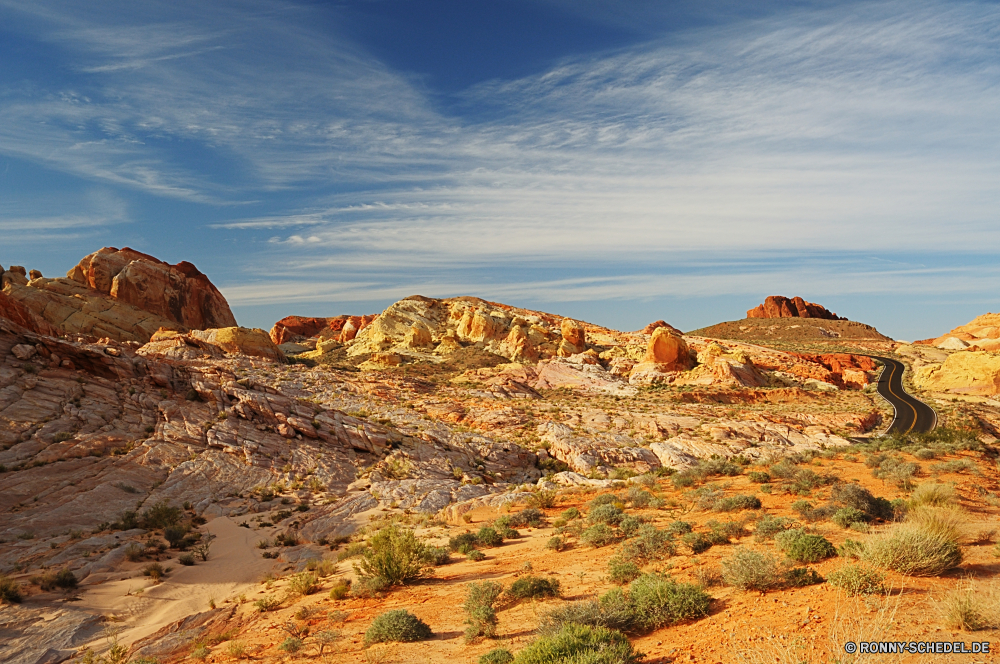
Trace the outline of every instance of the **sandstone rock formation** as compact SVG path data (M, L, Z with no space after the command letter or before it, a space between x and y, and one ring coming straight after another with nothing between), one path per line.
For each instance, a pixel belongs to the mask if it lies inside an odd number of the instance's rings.
M988 351L967 350L951 354L940 365L930 364L915 371L913 377L914 384L921 389L967 395L990 396L1000 394L1000 355Z
M173 266L131 249L104 248L86 257L63 278L48 279L32 269L30 282L23 267L13 266L2 274L3 291L0 295L0 315L38 333L47 335L78 334L121 341L147 342L157 329L164 328L181 331L237 325L228 304L207 277L186 261Z
M373 315L359 316L342 315L333 317L314 317L288 316L275 323L270 332L271 339L278 345L307 338L336 339L343 342L352 340L358 332L373 321L377 317Z
M913 344L929 345L949 350L961 350L965 347L971 346L984 347L995 345L1000 341L1000 314L989 313L978 316L967 324L955 328L950 332L935 339L916 340ZM965 342L965 346L956 342Z
M561 330L562 340L559 347L559 355L565 357L584 352L587 346L586 335L585 329L579 322L566 318L561 322Z
M657 320L644 327L639 333L645 335L651 335L657 328L667 328L672 333L678 336L682 336L683 333L678 329L661 320Z
M148 255L128 248L106 247L83 258L78 265L67 273L67 277L113 298L191 329L201 329L231 327L237 324L226 300L209 279L192 264L185 261L172 265Z
M845 320L818 304L807 302L800 297L789 298L782 296L768 296L764 303L747 312L747 318L785 318L789 317L814 318L833 320Z
M218 329L194 330L185 334L161 328L152 336L151 341L135 351L143 356L159 355L177 360L204 357L218 358L227 353L263 358L277 362L284 362L286 358L264 330L236 327Z

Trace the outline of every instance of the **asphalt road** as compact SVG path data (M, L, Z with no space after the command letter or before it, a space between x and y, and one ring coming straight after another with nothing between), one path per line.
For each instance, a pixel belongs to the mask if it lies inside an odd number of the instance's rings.
M927 433L935 427L937 420L936 412L929 406L906 392L903 387L902 379L905 368L901 362L889 358L874 356L869 356L883 363L884 367L879 377L877 387L878 393L893 406L895 412L894 419L885 433Z

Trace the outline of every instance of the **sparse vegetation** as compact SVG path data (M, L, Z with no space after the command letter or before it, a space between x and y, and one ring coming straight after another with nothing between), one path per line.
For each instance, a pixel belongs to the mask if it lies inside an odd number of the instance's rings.
M938 575L958 565L963 559L962 553L955 542L939 534L929 533L918 526L911 524L899 524L890 531L874 536L865 543L860 553L861 559L875 566L912 576L933 576Z
M775 542L788 558L797 562L812 563L837 555L836 548L824 537L806 532L802 529L790 529L775 535Z
M498 619L496 613L496 604L503 593L504 589L502 584L490 581L486 581L479 583L473 582L469 584L463 608L466 614L466 622L468 626L465 633L466 642L469 642L481 636L491 638L495 636Z
M427 567L426 560L426 546L416 538L411 530L401 528L394 524L380 530L368 541L368 547L362 555L361 561L354 568L359 577L377 580L386 587L403 584L424 575Z
M526 599L538 597L543 597L558 596L560 592L560 582L556 579L547 579L534 576L529 574L521 577L514 581L505 594L514 599Z
M642 658L641 654L636 653L632 645L624 635L617 631L605 628L570 623L562 626L559 630L542 636L516 655L512 664L638 664Z
M764 552L738 547L731 557L722 560L721 565L723 578L726 583L742 590L766 591L779 586L781 579L781 573L777 562L773 556Z
M885 594L884 575L876 571L861 565L853 564L847 564L828 575L827 582L842 589L850 596L880 594Z
M23 593L20 584L6 575L0 574L0 604L7 603L20 603L23 598Z

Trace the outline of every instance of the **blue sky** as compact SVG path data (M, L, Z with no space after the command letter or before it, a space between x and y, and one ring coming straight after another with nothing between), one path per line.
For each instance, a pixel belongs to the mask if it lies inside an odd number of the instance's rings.
M84 254L106 245L131 246L172 262L190 259L222 287L242 325L266 327L286 314L371 313L406 295L475 295L631 330L660 317L685 330L736 318L771 294L800 295L900 339L935 336L997 306L1000 184L1000 5L984 2L600 2L589 0L345 0L338 2L109 2L0 0L0 260L60 276Z

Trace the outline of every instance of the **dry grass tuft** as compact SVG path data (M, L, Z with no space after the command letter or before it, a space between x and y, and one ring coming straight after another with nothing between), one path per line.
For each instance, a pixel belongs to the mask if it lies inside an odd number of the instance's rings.
M939 602L939 609L947 627L967 631L975 631L1000 627L1000 598L994 585L985 590L974 586L971 580L967 580L945 594Z

